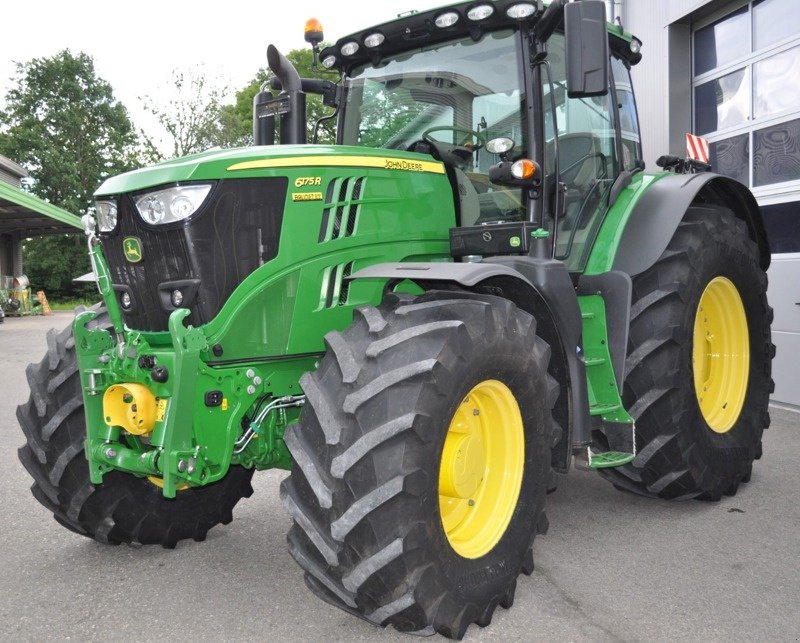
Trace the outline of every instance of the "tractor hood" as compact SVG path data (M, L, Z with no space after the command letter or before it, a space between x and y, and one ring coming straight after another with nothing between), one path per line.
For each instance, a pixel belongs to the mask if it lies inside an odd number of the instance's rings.
M96 192L95 196L109 196L144 190L162 185L186 181L212 180L263 175L265 168L332 167L363 167L445 174L444 165L427 155L401 151L349 146L298 145L288 146L265 146L220 150L212 150L164 162L116 176L105 181Z

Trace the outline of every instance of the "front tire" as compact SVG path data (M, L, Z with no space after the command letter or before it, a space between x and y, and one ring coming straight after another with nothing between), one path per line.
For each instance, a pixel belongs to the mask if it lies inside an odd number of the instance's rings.
M180 491L174 500L164 498L160 488L148 480L118 471L108 472L100 485L90 483L88 465L84 452L86 429L83 400L71 325L60 332L52 330L47 334L48 353L39 364L30 364L25 371L31 391L30 400L17 408L17 416L27 441L18 451L19 459L33 479L32 494L46 508L51 511L56 521L71 531L106 544L136 543L141 544L158 544L171 549L182 539L204 540L209 529L219 523L228 524L232 519L232 509L241 498L252 495L250 480L254 471L234 466L223 480L209 486ZM91 324L105 326L108 318L102 312Z
M305 375L301 382L308 401L299 423L287 429L286 442L296 461L290 477L281 485L282 498L294 521L288 536L290 553L305 571L306 584L322 599L380 626L391 624L400 631L446 635L460 640L471 622L488 626L496 606L511 607L518 574L533 571L532 542L548 526L543 508L550 471L550 445L556 428L551 412L559 387L546 373L551 350L535 331L535 320L508 301L494 297L455 292L432 292L417 298L389 295L381 307L357 309L353 324L345 331L326 336L328 350L315 373ZM468 511L485 512L480 519L470 524Z
M631 464L599 472L619 488L652 497L717 500L724 494L735 494L740 483L750 480L753 460L760 457L762 431L769 426L768 400L773 387L770 377L774 349L770 337L771 310L766 299L767 276L760 266L757 245L750 239L745 223L724 207L696 206L689 208L666 250L653 267L633 278L633 300L623 399L636 423L637 456Z

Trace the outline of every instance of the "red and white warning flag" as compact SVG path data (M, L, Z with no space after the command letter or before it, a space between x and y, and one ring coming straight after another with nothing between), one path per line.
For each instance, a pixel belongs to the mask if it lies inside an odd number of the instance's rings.
M707 140L699 136L688 133L686 135L687 157L704 163L709 163L709 144Z

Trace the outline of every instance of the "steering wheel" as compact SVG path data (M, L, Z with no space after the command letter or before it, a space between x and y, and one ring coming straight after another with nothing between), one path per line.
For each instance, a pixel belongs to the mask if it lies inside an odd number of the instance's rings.
M484 146L486 142L485 136L476 131L465 128L450 126L437 126L427 129L422 135L422 140L411 144L408 148L409 151L419 151L418 146L423 145L434 150L434 156L441 161L459 168L466 168L472 161L474 152ZM429 135L438 131L460 132L476 138L479 144L475 146L461 145L448 143L434 139Z
M429 143L444 143L430 137L432 133L440 131L447 131L455 133L462 133L474 137L480 143L474 146L466 145L457 145L457 147L461 147L473 151L480 149L486 144L486 136L475 130L454 126L435 126L426 130L422 135L422 139Z

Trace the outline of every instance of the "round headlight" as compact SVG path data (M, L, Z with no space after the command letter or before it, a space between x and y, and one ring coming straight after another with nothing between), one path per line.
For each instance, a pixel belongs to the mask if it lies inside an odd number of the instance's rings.
M170 205L170 213L177 219L183 219L189 216L194 211L195 207L194 203L186 196L180 195L173 199Z
M531 16L536 12L536 8L533 4L527 3L521 3L510 6L506 11L507 16L516 20L522 20Z
M435 25L439 28L447 28L452 26L458 22L459 18L459 13L452 11L443 13L436 17L434 21Z
M631 41L629 45L630 51L635 54L639 53L642 45L641 41L634 37Z
M352 56L356 54L359 49L359 44L354 41L350 41L341 46L340 51L343 56Z
M159 223L164 217L165 211L166 209L163 202L159 198L151 196L146 196L137 203L137 207L142 214L143 217L148 223L155 224Z
M467 16L469 20L474 21L478 21L486 19L494 13L494 6L487 4L482 4L472 8L467 12Z
M331 55L326 57L322 61L322 66L326 68L326 69L330 69L335 66L337 61L335 56Z
M366 36L364 39L364 43L366 47L371 48L375 48L380 46L385 40L385 35L379 32L375 32Z
M120 300L122 308L127 310L131 308L132 301L130 295L126 290L120 295Z

